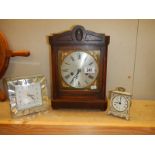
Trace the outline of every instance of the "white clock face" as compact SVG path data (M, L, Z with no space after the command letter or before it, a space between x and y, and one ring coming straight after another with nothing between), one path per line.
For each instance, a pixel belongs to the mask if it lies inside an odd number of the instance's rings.
M42 105L41 89L40 84L41 83L31 83L33 84L23 85L19 85L15 86L16 95L17 105L18 110L26 109L29 108L33 108L31 107Z
M112 101L112 106L115 108L113 109L117 109L116 110L121 112L126 110L128 106L128 101L125 96L119 95L118 95L114 97Z
M89 54L85 52L81 51L75 51L77 52L73 52L64 58L64 59L61 66L61 75L63 80L70 86L74 88L84 88L91 85L95 80L97 78L98 72L98 66L96 60Z

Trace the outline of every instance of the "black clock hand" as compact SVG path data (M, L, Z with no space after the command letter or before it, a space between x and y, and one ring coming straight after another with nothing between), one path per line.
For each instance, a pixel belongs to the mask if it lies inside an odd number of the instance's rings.
M81 71L81 69L78 69L76 76L75 74L76 77L76 79Z
M70 83L72 83L75 78L77 78L77 77L81 71L81 69L78 69L76 74L72 79Z
M70 85L72 83L75 77L74 76L70 82Z
M120 96L120 100L119 104L121 104L122 96Z
M34 95L30 94L27 94L27 96L34 100L35 99Z
M72 78L73 79L69 82L72 83L74 79L75 79L78 74L77 74ZM78 73L78 72L77 71L77 73Z

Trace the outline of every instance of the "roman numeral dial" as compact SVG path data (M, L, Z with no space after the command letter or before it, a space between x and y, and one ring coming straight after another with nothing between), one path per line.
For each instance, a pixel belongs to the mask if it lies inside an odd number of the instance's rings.
M64 82L68 85L74 88L80 89L81 88L85 88L89 86L94 82L97 77L99 71L97 62L96 61L93 56L86 52L82 51L75 51L68 55L64 58L62 63L61 64L61 75Z

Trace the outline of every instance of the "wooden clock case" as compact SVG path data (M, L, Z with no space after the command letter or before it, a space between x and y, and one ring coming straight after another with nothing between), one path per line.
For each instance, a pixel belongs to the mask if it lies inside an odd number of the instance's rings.
M106 36L103 34L96 33L91 31L85 30L86 29L82 26L76 25L71 31L67 31L59 34L54 34L51 36L49 36L49 42L51 46L51 59L52 65L51 70L52 74L51 79L52 77L52 106L54 109L61 108L90 108L94 109L98 108L104 110L106 110L107 106L106 91L106 81L107 59L107 53L108 45L110 40L110 36ZM62 49L66 49L71 50L69 49L86 50L100 50L99 75L99 89L96 91L75 89L71 90L66 90L61 88L60 85L58 69L58 51Z

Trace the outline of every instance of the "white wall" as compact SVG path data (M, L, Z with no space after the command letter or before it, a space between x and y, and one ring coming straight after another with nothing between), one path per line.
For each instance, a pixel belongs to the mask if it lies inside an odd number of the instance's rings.
M137 42L136 58L135 67L134 82L133 93L135 98L154 99L155 99L155 20L140 20L139 25L138 35Z
M5 76L17 76L39 74L39 73L43 74L47 77L48 85L48 91L50 97L50 63L49 59L50 51L50 47L48 41L48 36L53 33L57 33L71 29L75 25L83 25L86 29L101 33L105 33L106 35L110 35L111 39L109 46L108 56L107 85L107 91L112 90L116 87L120 86L125 87L127 91L133 93L134 98L145 99L155 99L155 94L154 79L155 75L153 67L155 66L154 56L155 54L155 21L145 20L140 20L138 27L138 20L0 20L0 31L6 34L11 50L27 49L31 51L31 56L26 58L20 57L11 58L10 64ZM138 38L136 43L137 31L139 27ZM148 73L144 73L144 65L147 72ZM147 50L149 53L148 55Z

